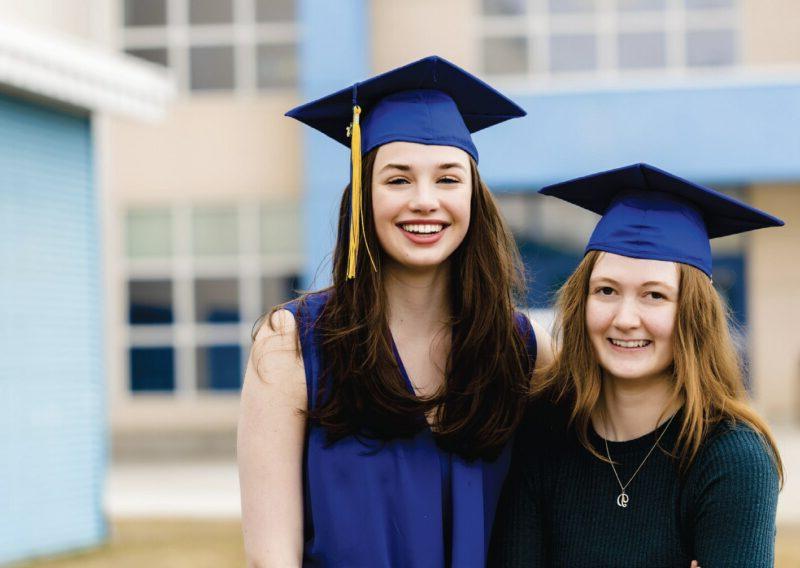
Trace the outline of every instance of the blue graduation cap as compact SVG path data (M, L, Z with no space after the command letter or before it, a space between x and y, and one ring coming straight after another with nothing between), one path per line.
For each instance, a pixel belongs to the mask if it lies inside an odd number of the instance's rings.
M294 108L285 114L323 133L351 149L352 175L351 180L352 196L351 203L350 252L348 260L348 278L355 277L355 261L361 236L361 160L363 155L384 144L397 141L458 147L478 162L478 152L471 138L472 133L509 119L525 116L526 112L512 101L478 78L438 56L430 56L348 87L309 103Z
M782 220L709 188L691 182L649 165L640 163L587 176L548 186L540 190L542 194L556 197L602 215L584 251L599 250L635 258L674 261L694 266L712 277L712 263L709 239L772 226L783 226Z

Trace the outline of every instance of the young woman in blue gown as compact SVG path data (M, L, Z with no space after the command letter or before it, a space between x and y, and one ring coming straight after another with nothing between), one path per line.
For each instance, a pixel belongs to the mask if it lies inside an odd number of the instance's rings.
M477 170L477 152L469 133L525 113L500 93L443 59L430 57L292 110L289 114L352 148L353 175L342 199L331 286L279 307L257 331L244 383L238 445L245 549L252 566L436 567L484 566L497 502L510 460L509 442L522 416L533 367L549 359L549 343L514 306L523 291L522 270L514 242Z

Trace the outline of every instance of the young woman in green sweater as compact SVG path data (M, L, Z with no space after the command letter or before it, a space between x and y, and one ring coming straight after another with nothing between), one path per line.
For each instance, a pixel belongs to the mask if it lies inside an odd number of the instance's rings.
M561 352L535 385L532 405L516 438L511 470L497 511L490 566L648 567L700 565L704 568L773 566L775 517L782 467L778 451L765 423L748 405L739 358L729 332L726 307L712 285L709 238L784 223L740 202L647 165L639 164L547 187L541 191L602 214L582 262L561 289L557 305L557 337Z

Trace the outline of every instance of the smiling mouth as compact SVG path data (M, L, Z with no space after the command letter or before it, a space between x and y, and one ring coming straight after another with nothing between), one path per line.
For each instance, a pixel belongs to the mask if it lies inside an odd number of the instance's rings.
M416 224L413 223L409 224L398 224L397 226L406 232L418 235L427 235L438 234L448 226L447 224Z
M606 339L613 345L617 347L630 349L637 348L641 348L649 346L653 342L650 340L621 340L610 338Z

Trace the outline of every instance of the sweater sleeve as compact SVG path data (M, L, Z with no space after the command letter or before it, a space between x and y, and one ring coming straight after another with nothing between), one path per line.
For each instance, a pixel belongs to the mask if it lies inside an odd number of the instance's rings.
M775 522L779 484L776 468L769 450L758 434L746 426L740 425L729 428L711 438L694 465L690 474L694 485L692 509L694 556L703 568L772 567L774 562Z
M494 525L488 563L489 567L522 567L533 568L546 565L544 546L541 502L541 492L542 480L537 458L541 455L541 449L536 443L529 428L520 428L515 441L511 467L500 498Z

